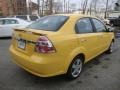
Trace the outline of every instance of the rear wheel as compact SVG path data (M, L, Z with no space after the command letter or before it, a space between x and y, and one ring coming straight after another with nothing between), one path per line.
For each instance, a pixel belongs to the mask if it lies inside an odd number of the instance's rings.
M67 74L67 77L70 79L76 79L78 76L79 78L79 76L81 73L83 66L83 59L79 57L78 57L74 59L69 67Z

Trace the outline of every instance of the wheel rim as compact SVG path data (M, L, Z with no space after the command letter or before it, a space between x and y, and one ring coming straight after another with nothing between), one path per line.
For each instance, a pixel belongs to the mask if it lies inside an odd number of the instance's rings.
M112 27L115 25L111 24Z
M73 77L78 77L81 72L82 68L82 63L81 59L76 59L73 64L72 67L72 68L71 72Z
M110 51L112 54L114 47L114 43L112 42L110 46Z

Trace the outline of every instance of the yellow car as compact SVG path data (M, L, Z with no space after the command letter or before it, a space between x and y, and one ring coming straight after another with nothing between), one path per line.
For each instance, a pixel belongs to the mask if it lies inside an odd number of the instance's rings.
M103 22L102 22L98 19L97 18L83 15L61 14L58 15L54 15L46 16L35 22L23 29L16 29L13 33L12 45L10 47L10 52L14 62L21 67L27 71L35 75L42 77L49 77L57 75L66 74L69 78L73 79L77 78L80 74L85 63L106 51L110 54L113 50L114 38L114 34L109 30L111 29L107 29Z

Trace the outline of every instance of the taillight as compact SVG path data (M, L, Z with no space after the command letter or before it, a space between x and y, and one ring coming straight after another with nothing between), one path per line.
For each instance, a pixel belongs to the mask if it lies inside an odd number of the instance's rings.
M41 53L52 53L56 52L56 51L51 41L45 36L39 36L41 37L37 40L36 44L35 51Z

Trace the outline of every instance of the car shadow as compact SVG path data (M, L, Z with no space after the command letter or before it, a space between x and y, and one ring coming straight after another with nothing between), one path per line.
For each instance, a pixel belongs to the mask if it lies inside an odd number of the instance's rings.
M19 77L23 79L24 79L24 78L30 82L33 82L31 83L36 85L37 84L47 85L45 84L49 85L47 84L54 85L55 83L60 84L60 83L63 84L63 82L71 82L75 80L72 80L68 79L64 76L66 75L60 75L52 77L44 78L39 77L32 74L28 72L27 72L24 70L20 68L17 68L17 71L15 71L19 73ZM82 73L80 74L83 74L90 68L100 64L101 63L99 59L100 57L104 57L106 55L104 54L101 55L93 59L84 65L84 68ZM80 77L79 78L80 80Z
M0 37L0 40L6 40L13 39L11 37Z
M100 57L101 58L107 55L108 54L104 53L100 55L87 62L84 66L83 72L90 68L95 67L93 66L99 65L103 62L100 61Z
M28 72L27 72L24 70L20 68L17 68L17 72L20 74L16 77L19 78L21 79L19 80L25 80L18 83L18 84L22 86L22 85L27 83L28 86L32 86L37 87L35 86L39 87L43 86L41 87L46 88L50 87L50 88L58 86L68 84L66 83L70 83L71 80L66 79L64 76L65 75L60 75L52 77L46 78L39 77L32 74Z

